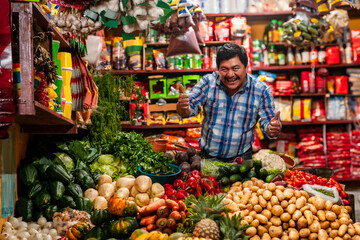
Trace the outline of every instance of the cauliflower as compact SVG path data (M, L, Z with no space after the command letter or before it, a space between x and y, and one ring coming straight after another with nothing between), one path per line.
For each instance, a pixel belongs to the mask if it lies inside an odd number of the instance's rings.
M256 160L261 160L262 164L262 167L266 169L268 171L272 169L280 169L282 173L286 171L286 165L283 159L271 150L265 149L266 150L261 150L257 153L253 155L253 159Z

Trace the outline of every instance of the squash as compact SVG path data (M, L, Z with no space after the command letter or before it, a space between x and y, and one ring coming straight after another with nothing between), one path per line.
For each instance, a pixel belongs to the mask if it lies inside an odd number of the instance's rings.
M35 167L31 164L30 164L20 169L19 174L19 176L23 183L27 186L29 186L34 183L37 178L38 174L38 173Z
M113 236L117 238L128 238L131 234L134 231L139 227L138 223L135 217L123 217L116 221L115 221L112 223L110 231L112 235Z
M100 226L96 226L89 231L83 238L85 240L105 240L109 238L110 236L110 226L108 225L106 225L102 227Z
M134 240L138 238L140 236L146 234L150 233L149 232L143 229L137 229L131 234L130 239L130 240Z
M90 199L85 197L81 197L77 198L75 203L76 205L76 209L79 210L87 212L90 214L93 209L93 205Z
M91 214L91 219L90 217L91 222L95 225L102 225L104 223L110 222L113 218L113 216L109 211L108 209L97 209L99 210L94 210Z
M44 217L49 221L53 221L52 220L54 213L58 211L58 206L56 205L51 205L47 206L45 210L43 212Z
M81 239L89 230L89 225L83 222L78 222L67 230L64 236L70 240L76 240Z
M110 213L114 215L121 216L136 216L137 214L137 208L135 203L130 201L124 200L122 198L115 196L114 196L110 198L108 202L108 208Z

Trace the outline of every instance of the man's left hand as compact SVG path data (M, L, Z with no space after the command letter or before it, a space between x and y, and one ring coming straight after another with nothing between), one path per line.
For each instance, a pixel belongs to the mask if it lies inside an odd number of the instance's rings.
M271 120L269 124L267 129L267 133L270 137L274 137L278 135L282 129L280 121L278 120L280 115L280 111L278 111L274 117Z

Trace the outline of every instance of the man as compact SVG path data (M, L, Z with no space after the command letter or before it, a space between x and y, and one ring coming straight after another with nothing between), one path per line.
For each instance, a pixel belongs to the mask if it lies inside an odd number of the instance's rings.
M198 114L203 106L204 116L199 144L205 157L210 158L214 157L221 161L231 161L237 157L241 157L245 160L252 159L252 144L254 140L255 127L260 117L260 126L262 130L270 139L275 137L281 132L281 124L279 120L280 111L275 114L274 99L270 87L265 83L259 81L247 73L248 56L244 47L231 43L222 46L217 49L217 63L218 71L205 75L191 90L189 96L185 92L183 86L179 87L181 92L177 105L178 114L184 118Z

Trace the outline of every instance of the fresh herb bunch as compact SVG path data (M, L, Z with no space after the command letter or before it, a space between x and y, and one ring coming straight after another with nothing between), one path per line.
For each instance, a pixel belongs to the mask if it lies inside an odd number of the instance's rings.
M96 113L91 116L92 125L89 126L89 135L88 139L92 146L96 147L101 153L108 153L116 135L120 132L121 128L120 121L129 120L129 115L127 106L128 102L119 100L123 95L130 96L134 85L133 76L120 77L109 73L107 73L101 76L95 76L93 78L99 90L99 97L98 108L96 109Z
M138 167L142 166L143 171L150 173L154 173L158 168L164 169L168 169L168 164L171 163L163 153L156 152L151 144L140 134L133 132L119 132L115 138L111 146L110 152L114 154L115 157L119 157L127 166L129 174L134 175L138 175ZM165 174L160 172L159 174Z

